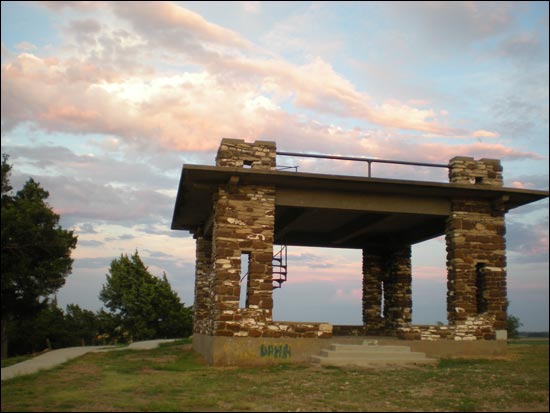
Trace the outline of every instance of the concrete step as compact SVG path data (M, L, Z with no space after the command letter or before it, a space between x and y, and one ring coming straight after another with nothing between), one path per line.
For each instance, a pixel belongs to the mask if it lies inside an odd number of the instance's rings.
M381 351L372 352L356 351L358 352L348 351L343 352L339 351L325 350L321 350L320 357L339 358L347 358L370 359L392 358L399 359L405 359L424 358L426 357L424 353L414 352L401 352L389 351L385 352Z
M390 357L386 358L370 359L348 358L328 358L320 356L312 356L312 360L313 362L322 366L348 366L371 367L398 366L432 365L436 364L438 360L427 358L403 359L401 360Z
M378 345L376 341L365 341L362 345L352 344L332 344L329 349L325 349L321 350L320 355L312 356L311 361L320 365L373 367L390 366L433 365L438 361L427 357L424 353L416 352L412 352L408 346L382 345Z
M407 346L398 346L390 345L386 346L374 345L364 345L342 344L331 344L329 348L334 351L345 352L363 352L367 353L384 352L390 351L391 352L410 352L410 348Z

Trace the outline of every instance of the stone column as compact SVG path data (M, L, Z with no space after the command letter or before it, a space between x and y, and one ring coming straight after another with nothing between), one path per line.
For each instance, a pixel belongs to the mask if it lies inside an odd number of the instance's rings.
M384 329L384 320L381 313L382 299L382 288L384 276L384 268L383 257L381 253L377 251L363 249L363 260L362 264L363 280L363 295L362 299L363 313L363 323L367 334L371 333L378 334Z
M196 242L196 262L195 285L195 298L193 307L194 315L194 333L209 335L212 334L211 327L211 312L212 308L211 301L211 290L210 286L211 282L210 278L212 263L212 240L197 235Z
M412 315L412 303L411 284L412 280L411 269L411 246L407 246L394 250L387 249L383 250L363 250L363 321L366 333L381 334L381 333L394 334L399 326L410 322ZM384 303L382 312L382 299Z
M407 246L397 250L388 252L385 258L386 266L385 270L386 274L384 285L385 302L384 309L384 316L386 329L394 332L399 326L412 322L412 292L411 288L412 284L411 263L411 246Z
M213 227L214 305L214 335L235 336L260 336L272 320L272 267L274 232L275 200L275 187L240 184L237 176L231 178L227 184L219 186L215 204L215 210ZM275 143L259 141L248 143L234 139L223 139L216 160L217 166L234 167L249 167L257 169L275 169ZM241 272L241 254L250 254L248 283L240 286ZM247 303L245 308L239 308L239 299L241 288L247 288Z
M506 269L504 212L501 200L475 200L465 198L452 200L451 214L446 223L446 233L448 280L447 307L449 325L458 325L468 323L475 319L484 318L491 319L495 330L506 329ZM459 157L450 160L450 182L462 184L502 186L502 168L498 160L486 159L475 161L471 158ZM485 338L494 338L494 331L486 333Z

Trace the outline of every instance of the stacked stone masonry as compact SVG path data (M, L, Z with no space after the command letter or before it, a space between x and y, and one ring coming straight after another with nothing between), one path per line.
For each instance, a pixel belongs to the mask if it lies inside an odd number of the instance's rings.
M252 144L244 142L244 140L234 139L223 139L220 146L216 159L216 165L224 167L237 167L244 168L248 167L252 169L265 169L274 170L276 162L276 151L274 142L262 141L256 141Z
M452 200L451 213L446 222L445 236L447 248L447 326L412 326L411 261L411 245L404 245L398 249L363 249L363 326L356 333L396 335L402 339L433 340L447 339L456 340L494 339L496 330L506 330L506 272L504 211L500 202L465 198ZM196 276L194 314L194 333L212 336L253 337L332 337L332 325L324 323L304 323L274 322L272 318L273 296L272 268L275 212L275 188L270 186L245 185L235 176L219 187L213 198L212 236L205 236L202 230L197 231ZM275 170L276 151L274 142L257 141L250 143L234 139L223 139L216 158L216 166ZM502 168L498 160L457 157L449 162L449 178L451 183L462 185L502 186ZM243 254L248 257L248 283L241 285L242 274L241 263ZM239 297L246 287L246 304L241 308ZM340 331L351 331L349 327L343 326Z
M485 158L478 161L471 157L453 157L449 163L449 180L451 183L464 184L471 184L495 186L503 186L502 167L499 160L495 159L487 159Z
M447 248L447 310L448 326L411 326L410 272L410 247L408 253L404 250L397 254L392 254L387 251L363 251L363 315L364 327L367 334L395 334L402 339L433 340L445 339L463 340L495 339L496 330L506 330L507 304L506 277L505 230L504 211L501 207L502 203L465 198L452 200L451 215L447 218L445 235ZM449 164L450 183L502 187L502 168L499 161L494 159L482 159L477 161L469 157L454 157ZM381 315L381 301L384 300L384 311Z
M332 337L332 325L324 323L294 323L272 322L273 297L272 267L274 232L275 200L275 188L270 186L242 185L235 176L227 184L219 186L214 202L214 213L212 239L209 247L207 241L197 238L197 259L195 319L195 332L207 335L245 337ZM275 144L271 142L257 141L252 144L233 139L223 139L216 160L218 167L247 167L259 169L275 169ZM248 276L243 278L241 267L241 256L248 255ZM238 298L246 287L246 305L241 309ZM241 283L241 279L246 279L247 283Z
M397 330L397 337L409 340L440 340L442 339L460 341L469 341L487 339L494 339L494 317L489 315L481 315L479 316L469 317L462 323L455 325L402 325Z
M412 281L411 270L411 247L407 246L397 250L363 250L363 321L366 334L395 334L397 327L410 322L412 318L412 298L411 285Z
M212 291L213 281L211 278L213 274L211 262L212 254L212 240L200 236L196 238L196 259L195 290L194 313L194 332L201 334L209 334L212 330L212 321L211 317L213 297Z
M506 280L505 211L500 208L497 202L466 199L454 199L451 207L452 211L446 225L447 260L448 282L447 307L449 324L458 326L463 325L470 319L484 315L493 321L493 328L491 332L484 332L485 338L494 338L495 330L506 330L507 299ZM501 187L503 183L500 161L492 159L482 159L476 162L473 158L455 157L450 162L450 183L466 183Z

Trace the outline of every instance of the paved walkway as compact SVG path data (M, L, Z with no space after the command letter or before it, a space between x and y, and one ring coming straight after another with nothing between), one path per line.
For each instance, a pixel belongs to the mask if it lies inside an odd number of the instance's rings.
M161 343L174 341L177 339L162 339L158 340L153 340L136 342L124 347L100 346L91 346L73 347L49 351L41 355L14 365L1 369L1 380L3 381L20 375L31 374L42 370L51 368L89 352L99 352L134 349L135 350L144 350L156 348Z

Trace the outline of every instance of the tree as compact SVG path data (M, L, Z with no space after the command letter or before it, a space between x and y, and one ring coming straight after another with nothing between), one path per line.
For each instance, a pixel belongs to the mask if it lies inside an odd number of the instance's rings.
M70 346L87 345L94 345L98 335L99 325L98 317L90 310L81 309L77 304L68 304L66 308L65 322L68 334L67 340Z
M1 299L2 303L1 348L1 358L7 357L8 343L7 324L16 317L29 317L37 314L48 302L48 297L64 285L66 279L72 268L71 250L76 247L77 239L73 232L62 229L58 224L60 218L45 201L50 194L31 178L24 185L22 189L12 196L9 178L11 167L8 163L8 155L3 155L1 168L2 176L1 261Z
M179 337L188 336L192 330L192 322L191 309L184 306L177 295L171 288L165 274L159 279L148 272L137 251L130 257L123 255L112 261L106 283L102 288L100 298L111 311L120 316L123 329L128 332L133 340L138 340L168 337Z
M53 349L86 345L93 345L98 343L105 344L107 343L99 337L101 333L103 320L100 313L96 315L92 311L81 309L77 304L68 304L65 313L57 306L57 300L54 298L32 318L17 318L10 322L8 329L10 340L10 356L29 354L49 348Z
M36 314L31 317L22 318L20 317L13 319L9 324L8 331L10 339L10 356L22 355L42 351L47 348L59 348L71 345L67 343L67 337L69 332L66 326L64 314L62 310L58 307L55 299L50 301Z
M507 332L508 338L515 338L519 337L519 328L523 325L518 317L512 315L508 315L507 318Z

